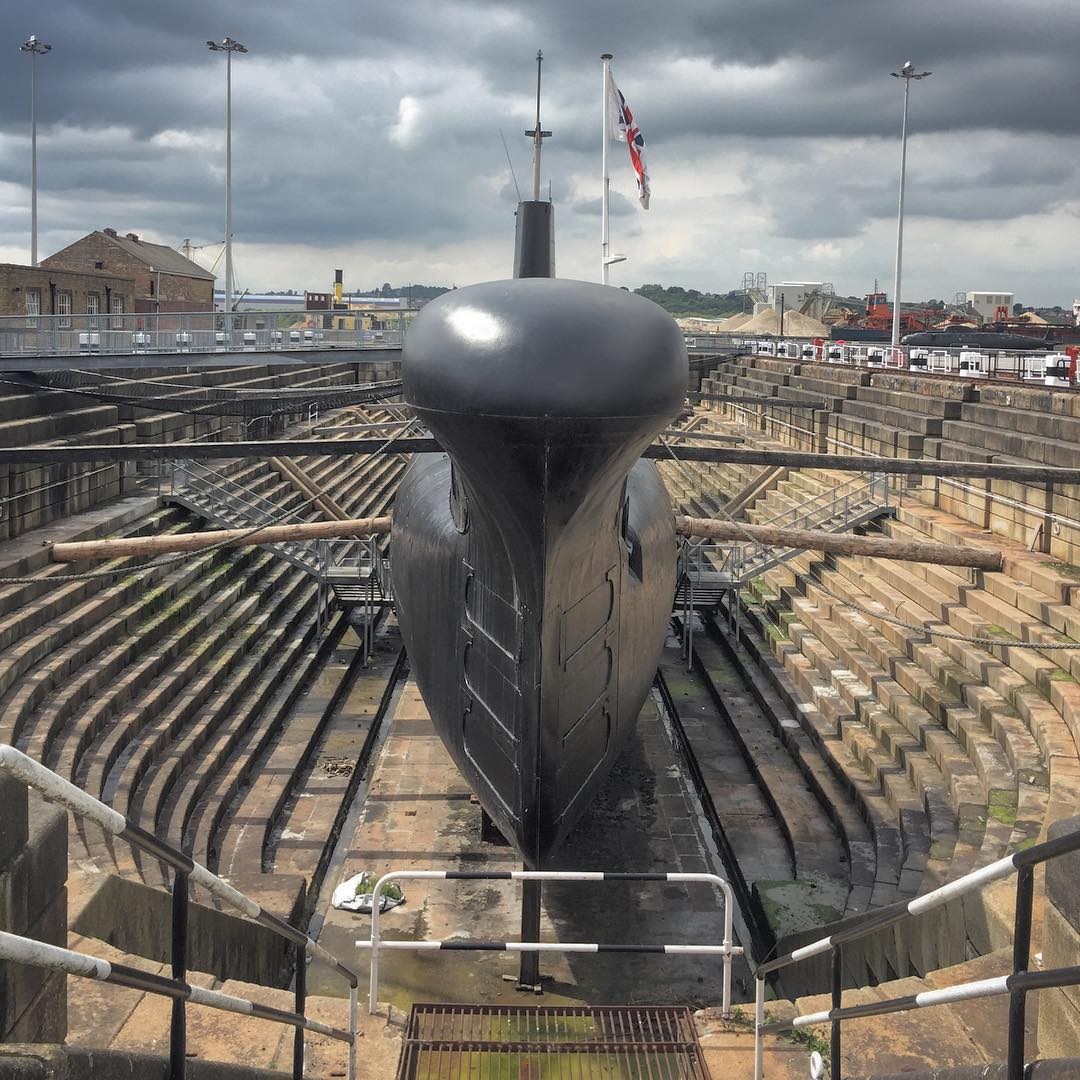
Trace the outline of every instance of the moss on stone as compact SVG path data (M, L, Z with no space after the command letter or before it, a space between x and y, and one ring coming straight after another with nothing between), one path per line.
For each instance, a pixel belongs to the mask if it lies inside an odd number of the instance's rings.
M1015 825L1017 818L1017 798L1015 792L1007 790L995 790L990 792L988 804L988 816L1005 825Z
M760 879L754 882L754 893L768 924L777 938L799 931L817 928L841 920L843 907L829 902L830 890L826 889L819 890L815 881L769 880Z
M1049 561L1042 564L1045 566L1065 576L1072 578L1076 580L1080 580L1080 566L1075 565L1064 561Z

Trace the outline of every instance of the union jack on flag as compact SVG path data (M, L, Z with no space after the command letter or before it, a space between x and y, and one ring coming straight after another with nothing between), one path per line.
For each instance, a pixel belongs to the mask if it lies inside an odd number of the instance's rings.
M631 163L635 171L638 185L640 202L644 209L648 209L650 196L650 184L645 158L643 137L623 94L617 87L609 68L608 79L608 98L611 121L611 137L618 141L625 141L628 147Z

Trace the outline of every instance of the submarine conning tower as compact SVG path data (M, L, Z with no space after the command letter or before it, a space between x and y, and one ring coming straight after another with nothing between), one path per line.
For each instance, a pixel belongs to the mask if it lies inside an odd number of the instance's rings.
M682 408L688 375L684 342L675 322L661 308L634 294L595 284L545 278L519 278L462 288L430 302L410 328L403 354L403 395L447 452L416 459L402 483L395 505L392 551L400 624L418 684L441 736L490 817L533 866L558 847L625 745L653 677L664 637L675 580L675 541L671 506L655 469L639 455Z

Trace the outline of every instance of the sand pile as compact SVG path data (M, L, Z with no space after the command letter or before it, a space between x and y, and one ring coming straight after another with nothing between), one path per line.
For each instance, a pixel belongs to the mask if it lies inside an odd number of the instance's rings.
M786 311L784 318L784 336L813 338L814 337L827 337L828 331L824 324L797 311ZM738 328L742 333L778 336L780 319L777 311L771 308L763 311L742 324Z

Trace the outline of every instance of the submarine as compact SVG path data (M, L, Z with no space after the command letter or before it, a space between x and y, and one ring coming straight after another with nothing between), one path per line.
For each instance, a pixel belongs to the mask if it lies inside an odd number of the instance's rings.
M533 200L519 203L514 277L460 288L427 303L409 329L402 355L403 396L444 450L415 456L396 494L391 539L391 561L399 625L415 679L439 736L489 818L530 868L538 868L561 844L584 813L630 739L660 661L676 584L676 540L671 502L654 464L639 455L684 407L689 367L683 336L669 313L645 298L611 286L554 278L552 204Z
M907 346L940 347L962 347L1012 351L1023 351L1050 350L1056 347L1048 332L1044 339L1017 333L1011 333L999 330L957 326L911 333L901 338L900 344Z

